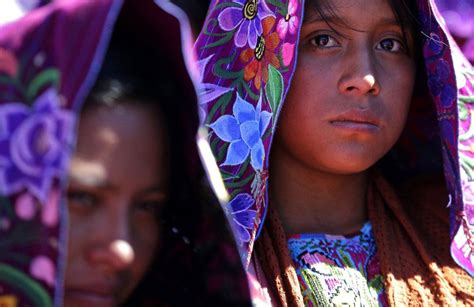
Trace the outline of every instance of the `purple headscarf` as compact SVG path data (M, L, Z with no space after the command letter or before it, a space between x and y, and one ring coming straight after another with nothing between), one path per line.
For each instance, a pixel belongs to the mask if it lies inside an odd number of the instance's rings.
M213 0L204 27L195 45L201 73L200 104L203 122L209 129L209 139L230 196L230 202L225 206L240 242L242 260L248 265L252 255L253 245L265 220L268 204L268 173L270 150L280 111L285 100L295 68L299 33L303 16L304 0L237 0L217 1ZM433 0L418 0L417 4L421 31L424 35L421 43L428 90L425 94L429 106L418 108L417 113L411 114L405 132L392 152L396 158L391 164L391 172L388 176L398 181L431 169L443 169L449 194L451 253L454 260L470 274L474 275L474 145L474 124L472 116L474 109L474 71L455 43L441 20L440 15ZM433 152L442 152L438 162Z
M62 306L67 234L67 211L64 197L69 159L74 148L79 111L98 74L116 21L124 5L120 19L133 19L130 24L137 25L160 47L161 54L173 61L176 74L181 75L180 89L193 97L192 104L186 106L187 118L193 119L184 126L189 127L186 135L179 137L189 142L189 162L182 162L202 173L195 143L198 121L195 91L188 73L194 75L191 33L183 12L167 1L157 1L158 7L151 1L138 4L133 1L111 0L84 1L80 0L58 0L54 1L23 1L9 2L22 9L17 18L0 26L0 249L0 305L15 306ZM169 271L187 272L188 279L196 281L195 288L202 289L201 293L188 292L186 298L175 294L176 300L228 304L244 304L249 301L244 272L239 261L232 237L221 209L213 199L207 204L191 203L195 207L202 206L201 215L194 217L199 229L194 238L194 251L177 235L176 251L171 249L164 252L172 262L167 264ZM173 275L161 275L156 278L165 280L171 288L174 284ZM159 284L147 285L154 293ZM188 51L183 62L181 50ZM201 147L206 147L206 140L200 139ZM183 290L176 285L176 294ZM204 187L204 195L211 195ZM189 260L191 264L185 263L180 260Z

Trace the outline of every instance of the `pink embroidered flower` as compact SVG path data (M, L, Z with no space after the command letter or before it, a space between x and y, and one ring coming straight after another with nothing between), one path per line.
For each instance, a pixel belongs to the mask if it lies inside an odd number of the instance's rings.
M298 29L299 19L297 15L296 17L296 13L298 8L298 0L289 0L288 8L288 12L286 16L284 18L280 19L277 25L277 31L279 34L280 39L284 40L288 32L290 32L290 34L295 34Z
M5 73L11 77L16 76L18 68L18 62L14 54L6 49L0 48L0 73Z
M35 204L34 199L30 194L26 193L21 193L18 197L15 204L15 211L17 216L21 219L25 220L29 220L33 219L36 213L36 208Z
M293 59L295 48L295 44L288 43L284 43L282 46L282 53L281 51L283 65L285 66L289 66L291 63Z
M45 205L44 206L42 210L41 217L42 223L50 227L56 226L59 220L59 209L60 195L60 191L56 188L51 189L51 190Z
M36 256L32 261L30 265L30 272L32 276L36 278L45 282L49 286L53 287L55 283L55 266L51 259L45 256Z

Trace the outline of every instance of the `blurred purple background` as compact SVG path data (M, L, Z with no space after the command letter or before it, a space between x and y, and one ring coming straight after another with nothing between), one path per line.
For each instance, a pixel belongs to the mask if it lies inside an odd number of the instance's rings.
M474 62L474 0L435 0L441 13L445 19L449 29L461 47L464 53L473 64Z

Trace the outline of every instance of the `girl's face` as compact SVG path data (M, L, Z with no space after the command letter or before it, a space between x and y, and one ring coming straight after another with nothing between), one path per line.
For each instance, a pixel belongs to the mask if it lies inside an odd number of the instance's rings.
M145 108L126 104L110 107L95 107L82 114L79 128L77 149L72 159L69 175L70 183L68 190L69 224L69 241L65 285L65 306L116 306L127 298L142 278L153 260L158 243L159 227L157 217L167 197L168 172L166 168L165 132L155 117L156 113Z
M415 80L415 62L404 39L403 33L387 0L339 0L331 2L337 19L329 18L329 26L310 5L306 10L301 32L297 67L288 96L280 117L273 153L279 156L284 155L308 167L322 171L341 174L357 173L367 169L383 156L395 143L403 130L411 99ZM412 48L411 38L407 38L409 44Z

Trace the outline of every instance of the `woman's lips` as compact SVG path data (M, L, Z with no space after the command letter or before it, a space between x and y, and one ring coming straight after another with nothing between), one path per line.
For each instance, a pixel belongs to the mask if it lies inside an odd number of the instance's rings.
M117 300L112 291L107 290L102 288L98 288L94 289L65 289L65 306L71 305L72 306L89 306L106 307L117 306L118 304Z

